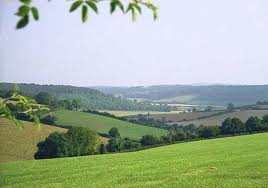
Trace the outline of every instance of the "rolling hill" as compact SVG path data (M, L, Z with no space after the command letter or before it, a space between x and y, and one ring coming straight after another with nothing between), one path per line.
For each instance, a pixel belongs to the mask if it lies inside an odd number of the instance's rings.
M0 162L7 161L25 160L34 159L34 154L37 150L36 144L43 140L50 134L54 132L65 132L68 130L66 129L43 124L39 127L34 124L30 122L22 121L24 127L18 127L12 122L4 118L0 118ZM108 139L100 136L100 140L104 143L107 143Z
M105 94L97 90L86 87L80 87L64 85L50 85L28 84L20 83L16 85L18 85L21 93L30 97L33 98L40 92L46 92L60 100L67 99L69 100L74 99L80 99L81 101L82 108L90 109L107 110L127 110L131 111L140 110L151 111L149 110L156 111L168 111L171 107L163 106L154 106L149 103L137 102L120 97L115 97L109 94ZM4 93L9 92L12 88L13 83L0 83L0 96Z
M135 98L149 101L173 103L191 104L204 105L217 105L224 106L230 103L237 105L241 105L254 104L258 101L268 100L268 85L156 85L145 87L141 86L137 87L93 87L93 88L105 93L128 98Z
M0 187L75 187L110 188L143 187L148 188L177 187L189 188L192 187L200 187L251 188L256 187L263 188L268 186L268 149L267 145L268 141L268 133L215 139L184 143L167 146L137 152L81 157L67 158L36 161L22 161L6 163L0 163Z
M75 126L88 127L93 130L97 131L99 133L107 134L109 130L113 127L117 127L118 128L121 135L121 136L125 137L129 137L133 139L140 139L143 135L150 134L157 136L161 136L166 134L166 130L161 129L157 128L149 127L135 124L103 116L90 113L73 111L61 110L63 111L57 111L53 114L57 117L57 119L56 123L59 125L68 126Z
M39 127L30 122L23 122L24 127L22 128L17 126L12 122L4 118L0 118L0 162L6 161L25 160L34 159L34 154L38 148L36 146L38 142L44 140L47 136L53 132L64 132L67 130L65 129L51 126L47 125L42 125Z

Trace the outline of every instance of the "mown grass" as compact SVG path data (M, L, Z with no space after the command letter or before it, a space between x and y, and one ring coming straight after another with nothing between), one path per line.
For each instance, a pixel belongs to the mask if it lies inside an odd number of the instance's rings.
M229 113L218 115L202 119L199 119L190 121L174 122L177 123L179 125L187 125L192 123L196 125L221 125L223 121L227 118L233 118L235 117L241 119L242 121L246 121L250 116L256 116L260 118L264 117L263 116L268 114L268 110L242 110L244 111L240 111Z
M268 187L268 133L215 139L184 143L151 149L138 152L92 156L73 158L57 159L38 161L23 161L0 164L0 183L1 187L73 187L112 188L144 187L149 188L176 187L204 187L208 188L213 187L234 187L239 188Z
M57 122L55 122L59 125L70 126L74 126L87 127L98 132L98 133L102 133L107 134L109 130L113 127L117 127L122 137L129 137L133 139L140 139L143 135L150 134L157 136L161 136L167 134L166 130L150 127L139 125L123 121L112 118L110 118L103 116L89 113L72 111L62 110L64 111L59 111L55 112L55 116L57 117Z

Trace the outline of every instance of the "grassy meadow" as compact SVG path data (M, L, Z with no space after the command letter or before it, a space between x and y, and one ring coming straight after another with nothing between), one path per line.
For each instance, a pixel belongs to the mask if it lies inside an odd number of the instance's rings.
M239 111L228 113L223 114L210 117L202 119L199 119L188 121L174 122L177 123L179 125L187 125L192 123L196 125L221 125L223 121L227 118L231 118L236 117L242 120L242 121L246 121L250 116L256 116L260 118L264 117L263 116L268 114L268 110L242 110L244 111Z
M70 158L55 159L34 161L21 161L5 163L0 163L0 187L73 187L112 188L144 187L149 188L176 187L207 187L228 187L247 188L258 187L263 188L268 186L268 133L215 139L176 144L137 152L101 155L93 156Z
M65 110L61 110L63 111L58 111L53 114L58 118L56 122L58 125L71 126L87 127L99 133L105 133L107 134L109 130L113 127L117 127L122 137L129 137L133 139L140 139L143 135L150 134L157 136L161 136L166 134L166 130L161 129L157 128L149 127L135 124L119 120L103 116L84 112L71 111Z

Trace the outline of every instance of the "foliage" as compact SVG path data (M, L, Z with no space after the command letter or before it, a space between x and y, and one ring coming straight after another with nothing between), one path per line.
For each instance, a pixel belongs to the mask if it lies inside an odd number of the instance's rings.
M47 92L39 92L35 97L36 102L40 104L49 105L51 104L53 99L51 95Z
M120 137L120 134L118 129L119 128L113 127L108 131L108 135L112 138L116 138Z
M246 131L246 129L245 125L240 119L236 118L228 118L222 123L221 130L221 134L234 134L244 132Z
M72 128L67 131L67 133L53 133L48 136L45 140L37 144L38 150L35 155L35 159L43 159L54 158L67 157L80 156L96 154L98 149L99 143L99 141L97 133L86 128Z
M56 125L56 117L52 115L46 115L46 116L41 118L40 121L41 123L49 125Z
M141 6L143 6L149 9L153 12L153 16L154 20L156 20L158 16L158 8L148 0L129 0L125 5L120 1L122 0L109 0L105 1L101 0L73 0L73 2L69 10L71 12L78 11L80 8L81 10L82 21L85 22L87 21L89 16L89 12L93 12L98 15L99 10L98 6L100 2L109 2L110 4L110 13L112 14L114 13L116 9L120 9L124 14L131 12L133 22L134 21L136 21L137 14L141 14L142 10ZM33 1L31 0L18 0L21 2L21 6L19 7L17 12L16 15L20 18L17 24L16 28L19 29L23 28L28 25L30 18L31 14L35 21L39 21L39 12L37 8L32 5Z
M79 87L59 85L48 85L26 84L18 84L23 95L33 98L40 92L44 92L48 93L52 96L53 100L50 107L53 109L66 109L71 110L75 108L72 105L72 100L76 99L81 101L81 108L95 110L93 109L104 110L127 110L131 111L135 110L144 111L169 111L173 109L166 105L156 106L146 102L136 102L120 97L115 97L111 95L106 95L101 92L94 89L83 87ZM12 88L12 84L8 83L0 83L0 89L5 93L9 92Z
M217 126L203 126L201 125L198 130L199 137L204 138L216 137L216 136L220 134L220 128Z
M119 152L123 150L124 148L124 144L122 139L120 138L112 138L110 139L109 140L107 146L108 153L109 152Z
M87 128L77 127L73 127L67 131L66 136L68 140L69 151L68 155L71 156L80 156L96 154L99 144L99 140L98 135L96 132L91 130Z
M16 86L13 91L11 96L6 98L0 98L0 117L3 117L8 119L14 121L14 123L18 125L23 125L15 118L18 116L22 117L27 118L33 121L37 124L39 124L39 116L43 113L48 112L49 110L46 106L37 104L34 99L24 96L19 94L18 89Z
M38 150L35 154L35 159L43 159L54 158L67 157L69 152L68 151L68 144L66 136L64 133L59 133L55 132L55 133L50 134L45 140L40 142L37 144Z
M140 141L142 146L147 146L159 144L159 142L158 138L152 135L144 135L143 137L142 135L141 141Z
M258 131L262 130L262 126L261 121L258 117L254 116L256 117L251 117L247 120L245 124L246 128L247 131L249 132Z

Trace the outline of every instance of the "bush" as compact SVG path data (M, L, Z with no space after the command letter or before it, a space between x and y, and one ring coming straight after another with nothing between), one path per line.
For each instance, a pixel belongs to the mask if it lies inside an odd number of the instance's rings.
M118 128L114 127L110 129L108 133L111 138L119 138L120 136L120 134Z
M38 150L35 155L35 159L42 159L55 158L66 157L79 156L96 154L98 151L99 141L98 134L95 132L87 128L72 128L67 131L67 133L56 133L56 132L49 135L44 141L40 142L37 144Z
M141 144L143 146L147 146L159 144L159 142L158 138L152 135L144 135L143 137L142 135Z
M56 125L56 117L51 115L48 115L40 119L40 122L44 124L52 125Z
M80 156L96 154L99 145L99 141L98 134L94 131L91 130L87 128L78 127L74 127L74 128L69 129L66 134L69 144L69 156Z
M217 126L200 126L198 130L199 137L204 138L215 137L215 136L219 135L220 131L220 128Z
M55 132L55 133L50 134L45 140L40 142L37 144L38 150L34 155L35 159L45 159L52 158L67 157L68 155L68 142L65 134L63 133L59 133Z
M123 150L124 148L124 144L122 139L120 138L111 138L108 142L107 146L107 150L110 152L119 152Z

